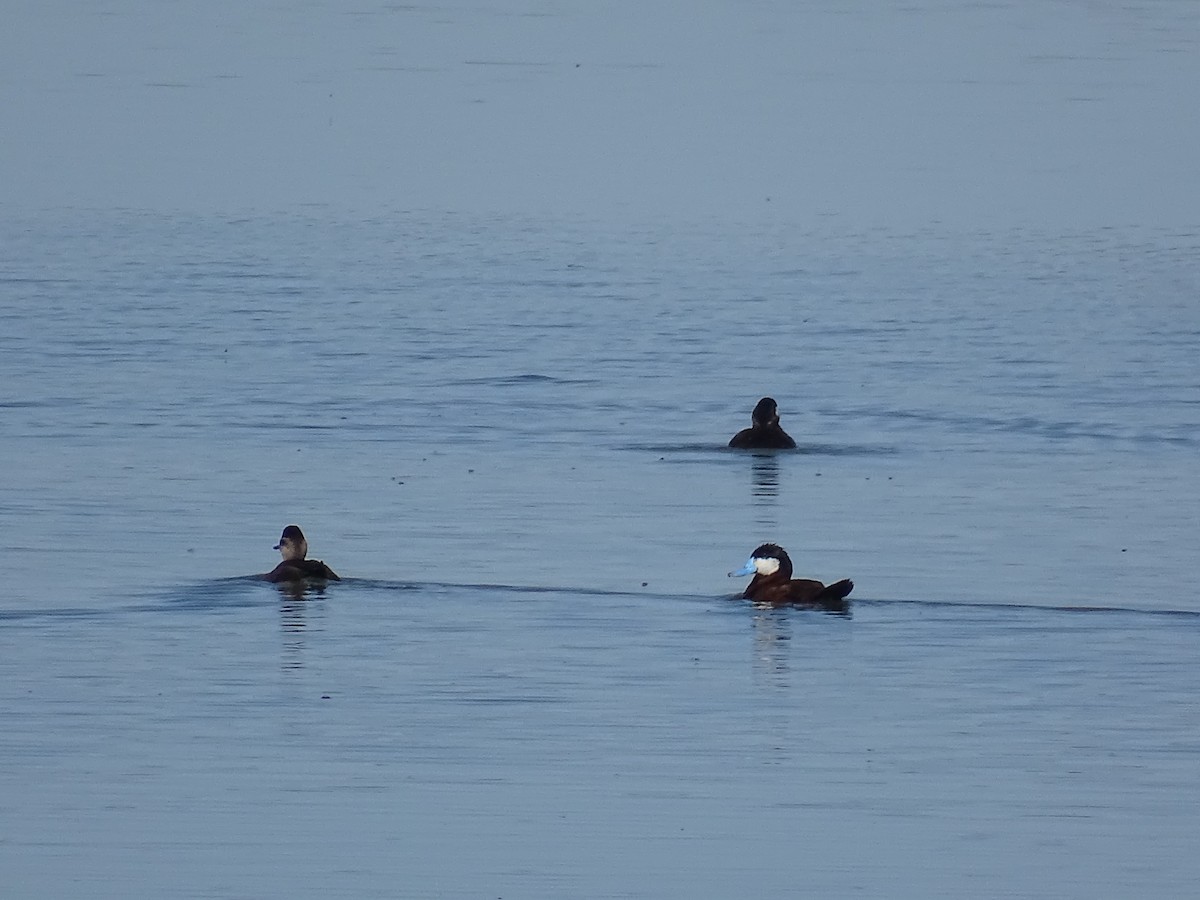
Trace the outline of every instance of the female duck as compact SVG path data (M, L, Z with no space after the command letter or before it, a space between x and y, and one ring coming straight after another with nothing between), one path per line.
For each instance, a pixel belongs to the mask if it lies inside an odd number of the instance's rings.
M777 404L771 397L763 397L752 411L752 427L738 432L729 442L729 447L743 449L796 449L796 443L780 426Z
M846 599L853 589L853 582L846 579L827 586L816 580L792 579L793 566L788 554L779 545L768 543L757 547L742 569L729 573L730 578L754 573L754 577L742 595L744 599L777 606L792 605L821 609L834 612L844 612L848 606Z
M273 547L281 552L282 560L271 572L261 576L264 580L275 583L309 580L341 580L323 561L306 559L308 549L306 540L300 528L295 525L289 525L284 528L279 543Z

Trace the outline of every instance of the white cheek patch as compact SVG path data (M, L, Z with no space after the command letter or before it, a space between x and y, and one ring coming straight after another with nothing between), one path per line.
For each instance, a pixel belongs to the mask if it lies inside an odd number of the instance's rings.
M307 548L305 542L298 542L289 538L280 540L279 550L284 560L291 560L302 559L306 556Z
M770 576L779 570L780 564L779 559L769 558L754 558L754 564L755 570L759 575L766 576Z

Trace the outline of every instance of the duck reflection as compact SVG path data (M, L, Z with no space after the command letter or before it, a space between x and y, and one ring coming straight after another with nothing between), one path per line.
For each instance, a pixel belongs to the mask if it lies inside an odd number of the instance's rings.
M773 453L762 453L752 456L751 471L752 486L751 495L756 514L756 525L767 531L773 531L778 529L777 505L780 475L777 455Z
M751 619L753 632L753 662L755 671L779 686L787 686L790 682L791 667L790 660L790 642L792 638L791 620L787 610L775 608L757 609Z
M752 461L752 495L757 499L774 501L778 497L779 483L779 467L777 454L772 453L753 454Z
M752 641L751 648L753 673L758 683L771 689L802 687L814 678L822 679L824 663L814 660L812 653L822 654L821 659L826 659L827 640L841 641L847 633L837 628L823 628L822 623L832 619L851 619L850 612L834 613L804 611L789 607L754 606L751 618ZM794 638L794 632L799 629L799 644Z
M324 599L326 595L326 585L318 582L294 581L278 582L275 585L282 602L297 602L315 599Z
M310 603L314 600L323 599L325 595L324 585L295 581L276 584L280 597L279 615L281 632L283 639L281 667L285 670L298 670L304 667L305 636L309 628L309 617L313 608Z

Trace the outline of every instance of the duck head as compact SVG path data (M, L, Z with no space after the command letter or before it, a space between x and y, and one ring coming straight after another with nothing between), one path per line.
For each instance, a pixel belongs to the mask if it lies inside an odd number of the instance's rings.
M757 404L752 413L752 423L755 428L769 428L779 425L779 417L777 404L772 397L764 397Z
M280 551L283 560L288 561L304 560L307 554L307 542L300 528L295 525L289 525L284 528L279 543L273 548Z
M765 578L776 576L783 580L789 580L793 570L791 561L787 553L779 545L768 543L759 546L753 552L742 569L728 573L730 577L738 577L752 574Z

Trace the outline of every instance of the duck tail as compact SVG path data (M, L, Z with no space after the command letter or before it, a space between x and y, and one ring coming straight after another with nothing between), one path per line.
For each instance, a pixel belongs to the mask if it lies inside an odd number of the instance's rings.
M813 599L813 604L817 607L826 611L846 615L849 610L849 602L845 599L850 593L854 586L851 580L845 579L827 586L820 590Z
M841 601L850 594L854 586L853 581L848 579L844 579L827 586L818 594L818 599L823 602L834 602Z

